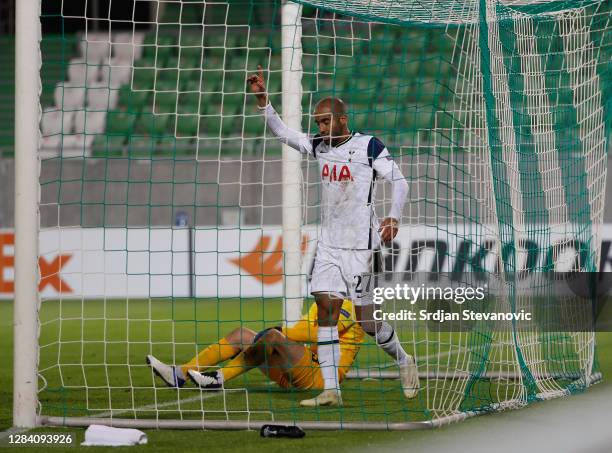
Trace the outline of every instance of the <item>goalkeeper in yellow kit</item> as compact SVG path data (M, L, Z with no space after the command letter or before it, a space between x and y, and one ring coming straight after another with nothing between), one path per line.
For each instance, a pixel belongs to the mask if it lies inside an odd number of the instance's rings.
M146 361L152 369L169 387L182 387L188 378L201 388L212 389L222 388L226 382L256 367L273 381L283 388L291 387L304 390L325 388L317 356L317 305L313 304L307 314L292 327L274 328L266 329L258 333L246 327L237 328L224 337L204 349L188 363L180 366L167 365L151 355L147 356ZM353 316L353 306L350 300L343 300L338 325L340 349L339 370L339 380L342 381L355 359L364 336L364 332ZM201 370L215 366L228 360L226 364L218 370L201 372Z

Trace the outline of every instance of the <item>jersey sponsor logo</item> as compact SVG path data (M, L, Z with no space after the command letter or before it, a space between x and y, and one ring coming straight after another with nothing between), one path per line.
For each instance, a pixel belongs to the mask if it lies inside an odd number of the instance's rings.
M268 285L279 283L283 277L283 268L282 264L283 258L282 235L278 237L273 248L270 247L272 240L271 236L263 235L253 250L245 254L241 254L238 258L233 258L229 260L243 271L262 283ZM308 241L308 236L304 234L302 237L301 250L303 256L306 252Z
M348 181L352 181L354 180L351 174L349 166L345 165L342 165L339 170L336 164L330 167L328 164L324 164L321 174L321 178L324 180L326 179L330 182L339 181L337 182Z

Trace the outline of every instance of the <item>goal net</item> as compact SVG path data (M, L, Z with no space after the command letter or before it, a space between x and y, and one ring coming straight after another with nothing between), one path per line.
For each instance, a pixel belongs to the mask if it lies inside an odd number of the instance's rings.
M610 121L611 12L609 2L520 0L334 1L139 1L97 12L64 0L58 10L42 9L40 124L40 192L38 341L21 347L37 357L35 405L16 401L16 413L35 409L40 425L88 425L95 420L120 426L219 428L255 428L268 421L282 421L315 428L407 429L431 426L583 390L599 378L590 300L578 306L568 294L558 294L556 274L598 272ZM405 400L393 361L366 335L342 389L345 408L300 408L299 402L311 393L277 386L256 369L241 375L216 392L188 385L168 389L144 362L149 353L168 364L182 365L236 328L262 329L296 322L311 304L308 279L320 230L322 180L318 162L282 146L268 130L245 79L262 65L270 100L290 126L310 134L318 132L311 114L318 100L333 95L347 102L350 129L380 138L402 170L410 189L397 238L376 252L383 260L382 280L417 287L422 276L445 275L456 283L498 286L487 299L488 311L513 313L540 311L538 323L486 322L436 324L428 321L391 321L406 351L416 359L421 389L415 399ZM388 210L392 191L383 183L373 204L381 218ZM402 300L389 300L383 307L387 312L410 308ZM25 335L16 327L16 344Z

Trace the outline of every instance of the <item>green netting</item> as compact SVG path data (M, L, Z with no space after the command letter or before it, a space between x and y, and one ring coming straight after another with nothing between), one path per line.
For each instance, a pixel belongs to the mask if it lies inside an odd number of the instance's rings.
M315 391L278 387L255 369L233 380L220 392L164 388L143 361L146 354L180 365L236 328L261 329L283 324L282 186L281 146L267 128L244 81L262 64L271 103L284 114L302 114L302 130L317 133L311 113L319 99L332 95L346 101L351 130L377 136L387 146L409 183L410 193L397 240L380 250L387 274L409 284L416 271L446 272L465 283L500 276L505 289L485 302L492 311L558 310L550 273L574 270L596 272L599 267L608 143L610 138L610 2L443 1L304 1L291 55L300 61L291 70L301 75L301 105L282 106L281 3L274 0L159 2L147 29L123 29L111 19L110 32L43 37L42 45L53 42L57 57L43 57L43 68L57 64L51 91L43 89L42 228L50 237L45 253L73 253L65 278L71 293L46 292L41 310L40 373L46 384L40 393L41 415L187 420L281 420L332 423L367 422L383 428L397 422L442 422L481 412L520 407L531 402L583 390L597 378L593 331L557 331L549 325L525 328L509 322L501 326L483 322L439 331L426 322L392 322L405 348L416 360L421 390L415 399L404 399L395 365L367 335L343 387L344 408L301 408L298 403ZM304 262L301 276L305 287L320 229L321 177L317 163L304 157L302 164ZM374 203L380 216L387 210L391 192L384 186ZM592 315L583 307L566 314L571 320ZM526 294L520 279L529 276L531 289ZM306 296L303 312L312 301Z

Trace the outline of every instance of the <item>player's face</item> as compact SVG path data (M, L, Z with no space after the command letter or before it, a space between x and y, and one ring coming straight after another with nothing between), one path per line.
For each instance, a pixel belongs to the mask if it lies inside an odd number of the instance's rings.
M323 108L315 110L314 116L314 120L319 130L319 133L325 143L330 144L342 139L345 135L346 117L344 116L337 117L332 114L328 106L323 107Z
M325 143L329 144L331 140L333 135L334 123L333 115L329 112L325 113L321 113L315 112L314 120L317 125L320 135Z

